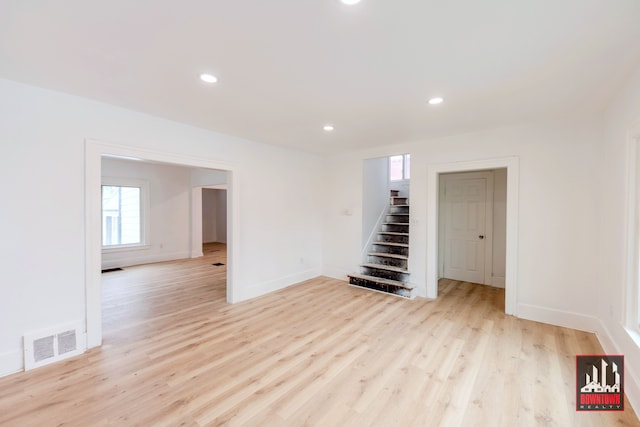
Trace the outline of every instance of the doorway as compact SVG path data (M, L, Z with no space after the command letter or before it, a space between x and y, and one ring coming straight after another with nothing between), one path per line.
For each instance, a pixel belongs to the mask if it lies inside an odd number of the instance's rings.
M447 173L439 175L438 245L439 257L439 278L443 278L504 288L506 229L506 185L507 173L505 168L494 170L473 172Z
M517 234L518 221L519 161L517 157L507 157L494 159L427 165L427 231L426 294L428 298L438 298L438 286L440 254L438 249L439 241L439 207L440 179L443 174L452 173L506 169L505 232L505 314L517 315L517 290L518 284L517 273L518 238Z
M227 184L216 184L214 185L200 185L192 187L191 202L191 210L192 214L191 225L191 258L203 256L204 252L203 245L210 243L227 243L227 237L228 217L227 213L229 209L228 200Z
M206 187L202 189L202 240L203 244L218 243L226 243L227 239L226 224L227 226L227 194L226 185L213 188Z
M227 302L233 303L237 294L234 279L237 275L238 267L234 261L238 258L238 249L234 244L234 238L237 234L236 229L238 222L236 218L237 212L235 208L238 204L238 193L234 191L235 175L232 167L224 163L206 159L183 157L171 153L106 144L97 141L87 140L85 146L85 216L86 231L85 254L86 321L87 348L100 346L102 341L101 278L102 244L101 217L102 213L101 203L102 156L113 156L133 160L162 163L180 166L224 171L227 176L228 196L229 200L228 207L227 253L226 296Z

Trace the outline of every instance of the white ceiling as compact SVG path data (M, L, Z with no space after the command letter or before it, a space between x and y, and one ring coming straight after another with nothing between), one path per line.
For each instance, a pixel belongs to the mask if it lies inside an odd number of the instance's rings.
M364 0L356 6L345 6L337 0L198 0L179 2L164 0L63 0L0 0L0 77L67 92L253 140L318 152L326 152L406 142L508 124L592 113L602 109L622 82L640 62L640 0ZM197 79L200 72L212 72L220 81L209 87ZM438 107L426 104L428 97L441 94L446 102ZM329 122L335 125L334 133L323 132L322 125Z

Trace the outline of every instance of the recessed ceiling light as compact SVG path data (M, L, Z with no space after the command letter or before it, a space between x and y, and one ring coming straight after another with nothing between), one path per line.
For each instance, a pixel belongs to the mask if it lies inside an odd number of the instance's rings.
M330 124L328 124L323 126L323 130L327 132L330 132L334 130L334 126Z
M217 82L218 79L214 75L206 73L204 73L200 75L200 79L203 81L207 83L213 83Z
M362 0L341 0L342 3L346 5L354 5L360 2Z
M436 105L440 104L445 100L441 97L434 97L430 99L429 98L428 103L432 105Z

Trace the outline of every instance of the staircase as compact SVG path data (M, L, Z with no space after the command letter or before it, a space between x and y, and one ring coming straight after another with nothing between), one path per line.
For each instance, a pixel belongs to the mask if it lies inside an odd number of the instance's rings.
M409 206L407 197L400 197L398 190L390 190L390 204L386 213L385 220L380 227L377 238L372 244L371 249L367 254L367 261L360 266L362 272L348 275L350 284L356 286L411 299L413 286L406 282L409 274L407 269L409 250Z

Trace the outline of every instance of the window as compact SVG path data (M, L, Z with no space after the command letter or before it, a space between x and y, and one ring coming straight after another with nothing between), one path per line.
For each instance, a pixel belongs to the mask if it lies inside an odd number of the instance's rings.
M102 244L104 248L110 248L145 245L145 217L146 183L123 183L105 182L102 186Z
M389 157L389 163L390 181L410 180L410 154L405 154L403 155L397 155Z

